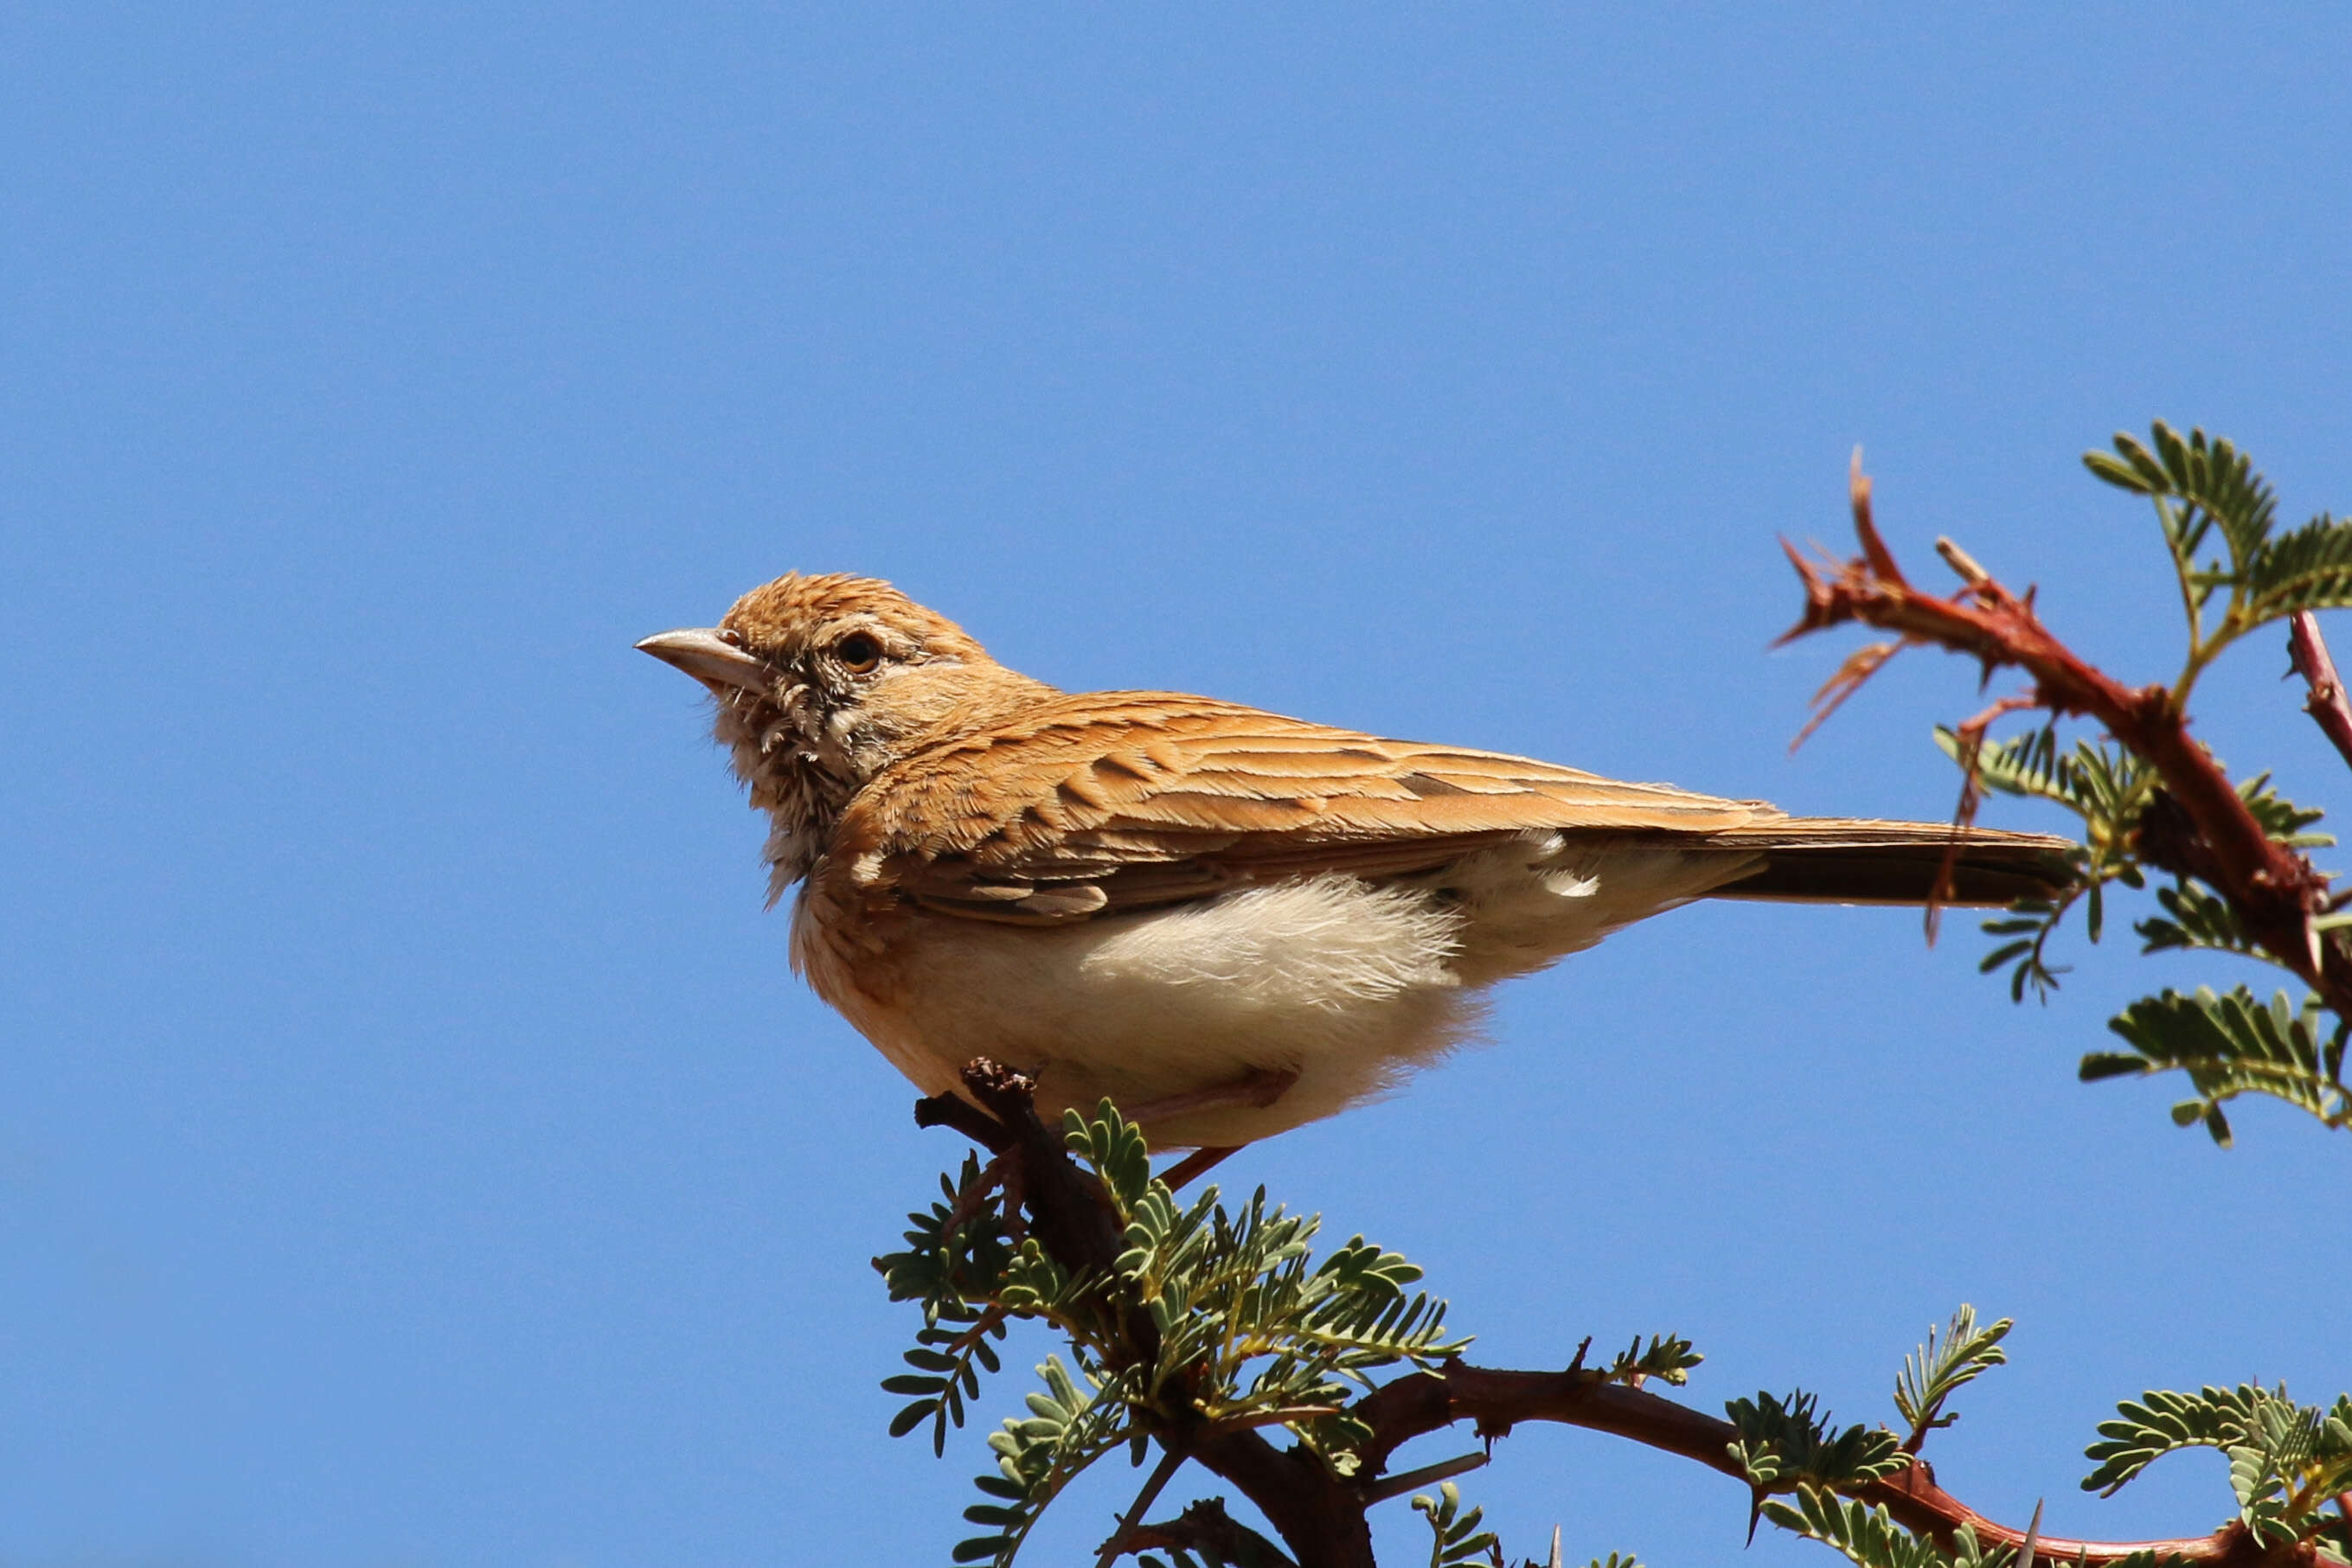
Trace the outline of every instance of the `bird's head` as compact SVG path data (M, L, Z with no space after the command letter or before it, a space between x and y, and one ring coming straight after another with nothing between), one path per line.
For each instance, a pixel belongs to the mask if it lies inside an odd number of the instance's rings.
M857 790L892 763L927 744L950 737L1053 692L1051 688L1003 668L959 626L876 579L790 573L742 595L716 627L672 631L646 638L635 646L698 679L716 699L715 731L757 807L770 812L776 831L768 848L778 892L803 875L822 852L834 822Z

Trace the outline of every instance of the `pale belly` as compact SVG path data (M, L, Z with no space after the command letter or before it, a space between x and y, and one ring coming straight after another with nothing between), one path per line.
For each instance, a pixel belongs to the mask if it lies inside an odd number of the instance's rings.
M1275 1103L1192 1109L1148 1120L1154 1146L1243 1144L1323 1117L1373 1096L1476 1034L1484 986L1598 941L1609 929L1705 891L1647 851L1640 858L1563 871L1556 858L1532 869L1521 854L1486 865L1491 854L1412 884L1377 884L1334 874L1246 888L1200 904L1039 928L925 914L897 917L885 953L850 965L817 936L804 902L795 912L794 960L820 993L927 1094L951 1091L965 1062L988 1056L1035 1075L1041 1113L1092 1108L1103 1096L1132 1108L1276 1072L1297 1075Z

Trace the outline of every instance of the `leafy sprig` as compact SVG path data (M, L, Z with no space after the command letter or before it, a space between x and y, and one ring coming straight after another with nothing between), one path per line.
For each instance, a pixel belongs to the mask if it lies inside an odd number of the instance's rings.
M2232 1136L2223 1103L2247 1092L2268 1095L2301 1108L2333 1128L2352 1124L2352 1094L2342 1077L2350 1024L2334 1018L2311 996L2296 1007L2282 990L2265 1006L2242 984L2223 995L2202 987L2191 996L2170 990L2134 1002L2109 1024L2132 1050L2086 1054L2078 1071L2084 1082L2178 1070L2187 1074L2197 1094L2173 1106L2172 1117L2179 1126L2203 1124L2216 1143L2227 1146Z
M2019 1554L2013 1548L1982 1548L1973 1529L1963 1524L1950 1550L1895 1522L1885 1505L1869 1505L1810 1483L1794 1488L1791 1500L1770 1499L1760 1503L1761 1517L1778 1527L1830 1546L1861 1568L2011 1568Z
M1036 1368L1046 1387L1026 1396L1027 1416L1007 1419L988 1442L997 1458L997 1472L975 1478L975 1485L990 1500L967 1507L963 1518L987 1531L955 1544L950 1556L957 1563L1010 1564L1050 1503L1067 1485L1097 1460L1128 1444L1134 1435L1130 1374L1122 1374L1099 1385L1081 1369L1075 1373L1055 1354Z
M1855 1425L1834 1430L1815 1395L1798 1390L1785 1398L1760 1391L1753 1400L1738 1398L1726 1404L1727 1417L1740 1435L1728 1450L1759 1493L1790 1491L1806 1483L1832 1489L1850 1488L1901 1471L1912 1462L1895 1435L1885 1428Z
M1413 1289L1420 1269L1358 1236L1317 1260L1312 1248L1321 1222L1270 1204L1263 1188L1232 1212L1213 1186L1186 1205L1151 1170L1141 1133L1106 1100L1093 1117L1067 1115L1065 1145L1096 1179L1118 1227L1122 1248L1107 1276L1066 1270L1030 1235L1015 1240L981 1166L971 1158L929 1210L910 1216L905 1249L874 1260L894 1299L920 1301L926 1320L887 1391L913 1397L892 1420L894 1436L930 1424L936 1452L997 1358L992 1344L1010 1320L1043 1321L1067 1339L1073 1361L1052 1357L1038 1370L1046 1386L1027 1396L1029 1413L990 1437L997 1466L974 1482L986 1497L966 1517L990 1528L957 1546L957 1562L1011 1564L1040 1512L1080 1471L1125 1445L1139 1458L1149 1436L1179 1429L1285 1427L1341 1475L1352 1472L1368 1429L1347 1406L1384 1368L1433 1366L1468 1344L1444 1329L1445 1303ZM1623 1375L1678 1379L1696 1358L1686 1342L1659 1337L1619 1358ZM1140 1361L1122 1314L1140 1312L1153 1327L1157 1353Z
M2352 605L2352 526L2323 513L2284 537L2273 534L2277 507L2273 489L2233 443L2196 429L2185 437L2161 421L2154 423L2148 444L2121 432L2113 438L2114 454L2086 453L2083 461L2095 476L2150 499L2179 582L2189 644L2188 662L2170 692L2180 712L2198 676L2230 644L2250 632L2297 612Z
M1424 1515L1433 1536L1428 1568L1486 1568L1501 1560L1499 1541L1493 1531L1480 1529L1484 1510L1474 1507L1463 1512L1459 1490L1452 1481L1443 1483L1438 1498L1418 1494L1412 1499L1412 1508Z
M2144 952L2212 952L2278 966L2240 908L2202 873L2212 867L2168 840L2179 815L2151 761L2110 739L2077 739L2064 747L2054 716L2024 735L1971 747L1956 729L1937 728L1937 743L1987 789L2054 803L2079 819L2081 883L2055 898L2023 902L1982 924L1993 942L1979 967L2007 972L2013 1000L2031 991L2046 1002L2068 967L2053 960L2052 942L2073 906L2084 904L2089 939L2099 941L2109 885L2144 890L2156 874L2155 910L2133 921ZM2322 514L2289 534L2276 532L2277 500L2269 484L2231 441L2156 423L2147 443L2125 434L2083 460L2096 477L2149 499L2178 580L2189 648L2176 682L2154 694L2182 720L2196 680L2222 652L2252 632L2302 612L2352 606L2352 521ZM2343 1027L2315 1002L2261 1006L2242 986L2227 995L2164 993L2135 1002L2109 1023L2135 1050L2088 1053L2078 1069L2084 1081L2177 1071L2189 1074L2196 1096L2173 1107L2176 1123L2202 1125L2222 1145L2232 1139L2224 1103L2249 1092L2280 1099L2337 1128L2352 1124L2352 1106L2341 1077ZM2324 813L2285 799L2262 772L2234 784L2246 812L2272 842L2298 852L2334 844L2333 835L2313 831ZM2326 914L2311 922L2315 942L2333 942L2352 916Z
M1689 1371L1704 1362L1688 1340L1671 1334L1651 1336L1646 1348L1638 1334L1627 1350L1617 1354L1601 1375L1605 1381L1636 1388L1654 1378L1678 1387L1687 1383Z
M2227 1456L2241 1521L2261 1544L2273 1545L2309 1541L2332 1548L2339 1559L2352 1559L2352 1521L2323 1511L2352 1489L2352 1396L2339 1396L2330 1408L2298 1406L2282 1385L2273 1390L2251 1384L2228 1389L2207 1386L2194 1394L2154 1390L2118 1406L2118 1416L2099 1426L2101 1439L2084 1451L2098 1466L2082 1483L2084 1489L2110 1496L2166 1454L2196 1448L2216 1448Z
M1899 1415L1910 1428L1901 1446L1904 1453L1917 1454L1928 1432L1955 1424L1958 1417L1943 1410L1952 1394L1990 1368L2006 1364L2006 1354L2000 1347L2013 1323L2005 1318L1979 1329L1973 1306L1964 1303L1958 1309L1940 1338L1931 1326L1927 1341L1906 1360L1893 1396Z

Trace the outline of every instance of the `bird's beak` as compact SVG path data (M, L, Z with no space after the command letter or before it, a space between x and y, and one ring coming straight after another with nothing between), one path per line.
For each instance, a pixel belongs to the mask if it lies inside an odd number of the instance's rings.
M677 668L719 693L735 689L765 695L772 690L773 676L762 662L724 639L713 629L681 629L656 634L635 643L635 648Z

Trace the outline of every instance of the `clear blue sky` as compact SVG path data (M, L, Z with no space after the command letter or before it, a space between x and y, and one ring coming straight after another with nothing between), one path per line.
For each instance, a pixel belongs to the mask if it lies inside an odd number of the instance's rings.
M791 567L884 574L1057 685L1192 688L1387 733L1497 747L1821 811L1938 817L1955 791L1927 730L1976 706L1970 669L1925 655L1895 671L1791 761L1785 746L1845 643L1766 652L1799 603L1774 538L1840 538L1845 455L1866 445L1891 538L1924 572L1948 531L2121 674L2168 675L2177 636L2145 513L2082 476L2075 454L2154 415L2229 432L2273 472L2291 517L2352 505L2350 20L2336 6L1690 9L866 9L676 5L14 6L0 20L0 1561L273 1568L792 1563L818 1558L813 1518L862 1513L860 1561L942 1561L982 1449L890 1442L882 1378L910 1326L866 1268L960 1145L910 1125L910 1089L786 973L784 915L761 912L761 832L709 745L692 685L628 647ZM1662 918L1507 994L1493 1040L1379 1107L1252 1151L1227 1170L1423 1260L1489 1362L1559 1364L1580 1339L1680 1330L1707 1353L1696 1403L1804 1384L1847 1418L1880 1418L1902 1353L1962 1300L2019 1318L2014 1364L1972 1390L1930 1456L1964 1497L2068 1533L2193 1532L2227 1510L2221 1461L2181 1458L2105 1505L2074 1490L2095 1421L2142 1387L2281 1377L2313 1396L2352 1385L2346 1137L2252 1108L2230 1154L2168 1124L2169 1085L2077 1086L2073 1063L2134 987L2228 976L2095 950L2053 1007L2011 1009L1964 921L1932 952L1906 915L1721 905ZM1523 1432L1466 1485L1517 1552L1634 1550L1659 1564L1730 1560L1745 1499L1692 1466L1576 1433ZM2323 804L2347 792L2264 647L2212 683L2203 734ZM1090 1548L1132 1481L1122 1470L1070 1503L1040 1563ZM1400 1563L1426 1538L1400 1501L1382 1527ZM1817 1549L1766 1539L1744 1561L1822 1563Z

